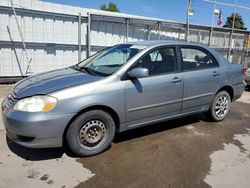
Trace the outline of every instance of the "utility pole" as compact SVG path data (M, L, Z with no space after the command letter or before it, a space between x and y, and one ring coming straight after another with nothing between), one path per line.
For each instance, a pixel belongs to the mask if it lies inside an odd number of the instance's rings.
M186 24L186 32L185 39L188 43L189 39L189 15L190 17L189 12L191 9L191 0L187 0L187 9Z
M78 15L78 62L82 61L81 60L81 51L82 53L81 46L81 27L82 23L81 14L80 12Z
M88 11L87 16L87 35L86 46L87 44L86 56L87 58L91 56L91 15Z
M234 11L233 20L231 32L230 36L229 45L228 58L232 57L231 56L231 53L233 45L232 39L233 41L233 35L235 23L236 12L237 8L238 0L235 0Z
M214 14L216 13L214 13L216 6L215 2L216 4L216 0L214 0L213 8L212 17L211 27L209 40L209 44L207 45L211 46L212 44L213 31L214 19Z

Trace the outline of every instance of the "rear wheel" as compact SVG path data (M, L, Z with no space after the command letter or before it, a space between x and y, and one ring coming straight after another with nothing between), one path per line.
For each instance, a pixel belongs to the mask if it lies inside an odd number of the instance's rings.
M107 149L111 144L115 134L115 123L112 117L107 113L101 110L93 110L84 113L76 118L72 123L69 128L66 135L67 142L68 146L72 152L79 156L89 156L98 154Z
M217 93L213 100L213 101L208 112L206 112L207 117L211 120L214 121L221 121L225 118L229 111L231 102L231 99L228 93L229 92L223 91L219 91L221 92Z

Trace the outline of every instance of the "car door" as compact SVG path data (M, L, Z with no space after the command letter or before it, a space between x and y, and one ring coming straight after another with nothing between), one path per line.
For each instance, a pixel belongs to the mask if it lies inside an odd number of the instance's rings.
M204 110L208 108L215 94L218 90L219 85L220 81L220 68L218 63L211 53L205 49L201 47L191 46L180 46L179 50L181 54L182 63L181 63L184 79L183 101L182 108L182 113L187 113L195 111Z
M125 92L126 102L126 117L128 127L138 126L142 124L152 122L166 118L170 116L174 116L180 114L182 97L183 83L183 77L181 72L179 72L177 64L176 47L163 47L152 50L146 54L129 69L141 67L149 69L149 76L144 78L127 79L125 84L126 86Z

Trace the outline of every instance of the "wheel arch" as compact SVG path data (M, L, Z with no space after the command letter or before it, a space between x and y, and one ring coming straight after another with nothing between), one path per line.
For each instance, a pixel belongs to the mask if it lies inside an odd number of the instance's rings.
M231 101L233 101L234 95L234 91L232 87L227 85L225 86L224 86L218 90L216 94L222 91L224 91L228 92L229 95L231 99Z
M79 111L76 115L72 117L70 121L68 123L65 129L64 130L62 141L63 145L65 144L66 136L67 131L69 128L72 122L80 115L88 111L95 110L102 110L110 114L113 118L115 122L116 130L116 132L119 132L120 124L120 119L118 115L115 110L110 107L103 105L93 105L95 106L90 106L83 109Z

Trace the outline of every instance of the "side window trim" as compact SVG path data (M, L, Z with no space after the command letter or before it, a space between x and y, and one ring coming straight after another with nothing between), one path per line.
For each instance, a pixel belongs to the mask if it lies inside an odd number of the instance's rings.
M177 48L179 55L180 68L181 72L187 72L196 71L208 69L212 69L217 67L221 67L220 66L218 62L214 56L207 50L206 49L199 46L189 45L178 45ZM181 49L183 48L187 48L192 49L199 50L205 53L206 54L208 54L212 60L216 65L216 66L205 68L194 69L188 70L184 70L183 67L183 59Z

